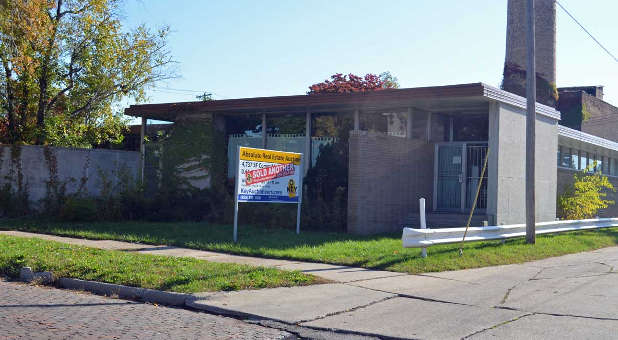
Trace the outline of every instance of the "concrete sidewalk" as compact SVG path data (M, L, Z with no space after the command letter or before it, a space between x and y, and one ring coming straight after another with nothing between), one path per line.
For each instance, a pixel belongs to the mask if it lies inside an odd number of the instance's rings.
M146 254L182 257L191 257L213 262L226 263L236 263L279 268L283 270L296 270L324 278L330 281L344 283L372 279L408 275L403 273L375 270L338 265L297 261L292 260L272 259L235 255L216 252L199 250L169 246L162 246L142 244L110 240L92 240L16 231L0 231L0 235L37 238L101 249L128 251Z
M618 327L618 246L520 264L456 271L413 275L340 266L292 261L262 259L171 247L142 245L113 241L94 241L17 232L0 232L4 234L25 237L36 237L99 248L137 251L143 253L173 256L189 256L217 262L237 262L299 270L332 280L336 283L312 286L195 294L195 299L187 303L191 307L211 312L243 317L265 323L271 320L317 329L340 331L350 334L376 335L380 337L445 339L498 337L503 338L613 338Z
M618 253L618 246L585 253L574 254L522 264L418 275L403 275L305 287L280 288L246 291L196 294L196 300L191 302L190 306L208 311L274 319L311 328L343 331L394 338L453 339L466 338L553 338L570 339L593 338L615 338L618 327Z

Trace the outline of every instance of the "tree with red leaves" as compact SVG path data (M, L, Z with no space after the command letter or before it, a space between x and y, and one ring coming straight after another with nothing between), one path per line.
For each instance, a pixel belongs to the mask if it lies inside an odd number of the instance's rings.
M313 95L327 93L340 93L338 94L348 93L369 92L392 88L398 88L399 86L397 78L392 76L389 72L385 72L379 75L371 74L367 74L363 77L352 74L345 75L338 73L331 76L329 80L309 86L310 91L306 94Z

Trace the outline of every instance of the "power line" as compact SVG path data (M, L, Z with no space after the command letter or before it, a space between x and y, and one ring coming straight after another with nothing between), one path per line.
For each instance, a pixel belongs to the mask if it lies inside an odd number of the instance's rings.
M602 44L572 15L560 2L556 0L556 4L578 25L579 25L581 29L591 37L602 49L616 61L618 62L618 58L617 58Z
M168 87L164 87L154 86L152 91L174 94L181 94L194 96L194 94L200 94L209 93L214 95L223 99L227 98L226 97L217 93L211 91L183 89L172 88Z
M187 89L178 89L166 87L159 87L155 86L155 88L165 90L175 91L182 92L203 93L208 91L189 90Z

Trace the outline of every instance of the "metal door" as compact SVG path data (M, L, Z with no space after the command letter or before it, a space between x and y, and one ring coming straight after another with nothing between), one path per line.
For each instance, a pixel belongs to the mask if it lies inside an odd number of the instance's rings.
M464 182L464 176L463 171L465 158L463 157L465 148L464 144L437 144L436 181L436 208L439 210L456 210L458 211L462 209L462 194Z
M487 144L478 144L467 144L465 148L466 152L466 200L465 206L466 210L470 209L473 203L478 187L479 182L481 179L481 174L487 152ZM487 170L486 170L482 181L476 206L476 211L481 211L486 210L487 198Z

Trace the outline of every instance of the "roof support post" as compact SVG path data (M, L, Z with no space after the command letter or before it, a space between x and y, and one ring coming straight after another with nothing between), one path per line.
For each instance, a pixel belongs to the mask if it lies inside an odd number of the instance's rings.
M262 148L266 149L267 143L267 128L266 113L262 113L262 121L261 125L262 129Z
M144 182L145 160L145 139L147 122L147 118L143 117L141 117L140 136L140 142L139 146L140 154L140 159L139 170L140 182L143 186Z
M432 138L431 134L432 118L432 112L428 112L427 118L426 133L426 140L428 144L430 142Z
M359 109L355 109L354 114L354 130L356 131L360 130L360 114Z
M310 110L307 110L306 113L305 139L305 144L304 167L304 174L306 175L309 169L312 165L312 157L311 153L312 149L312 121L312 116Z
M406 128L406 138L408 139L412 139L413 121L413 109L412 107L408 107L407 111Z

